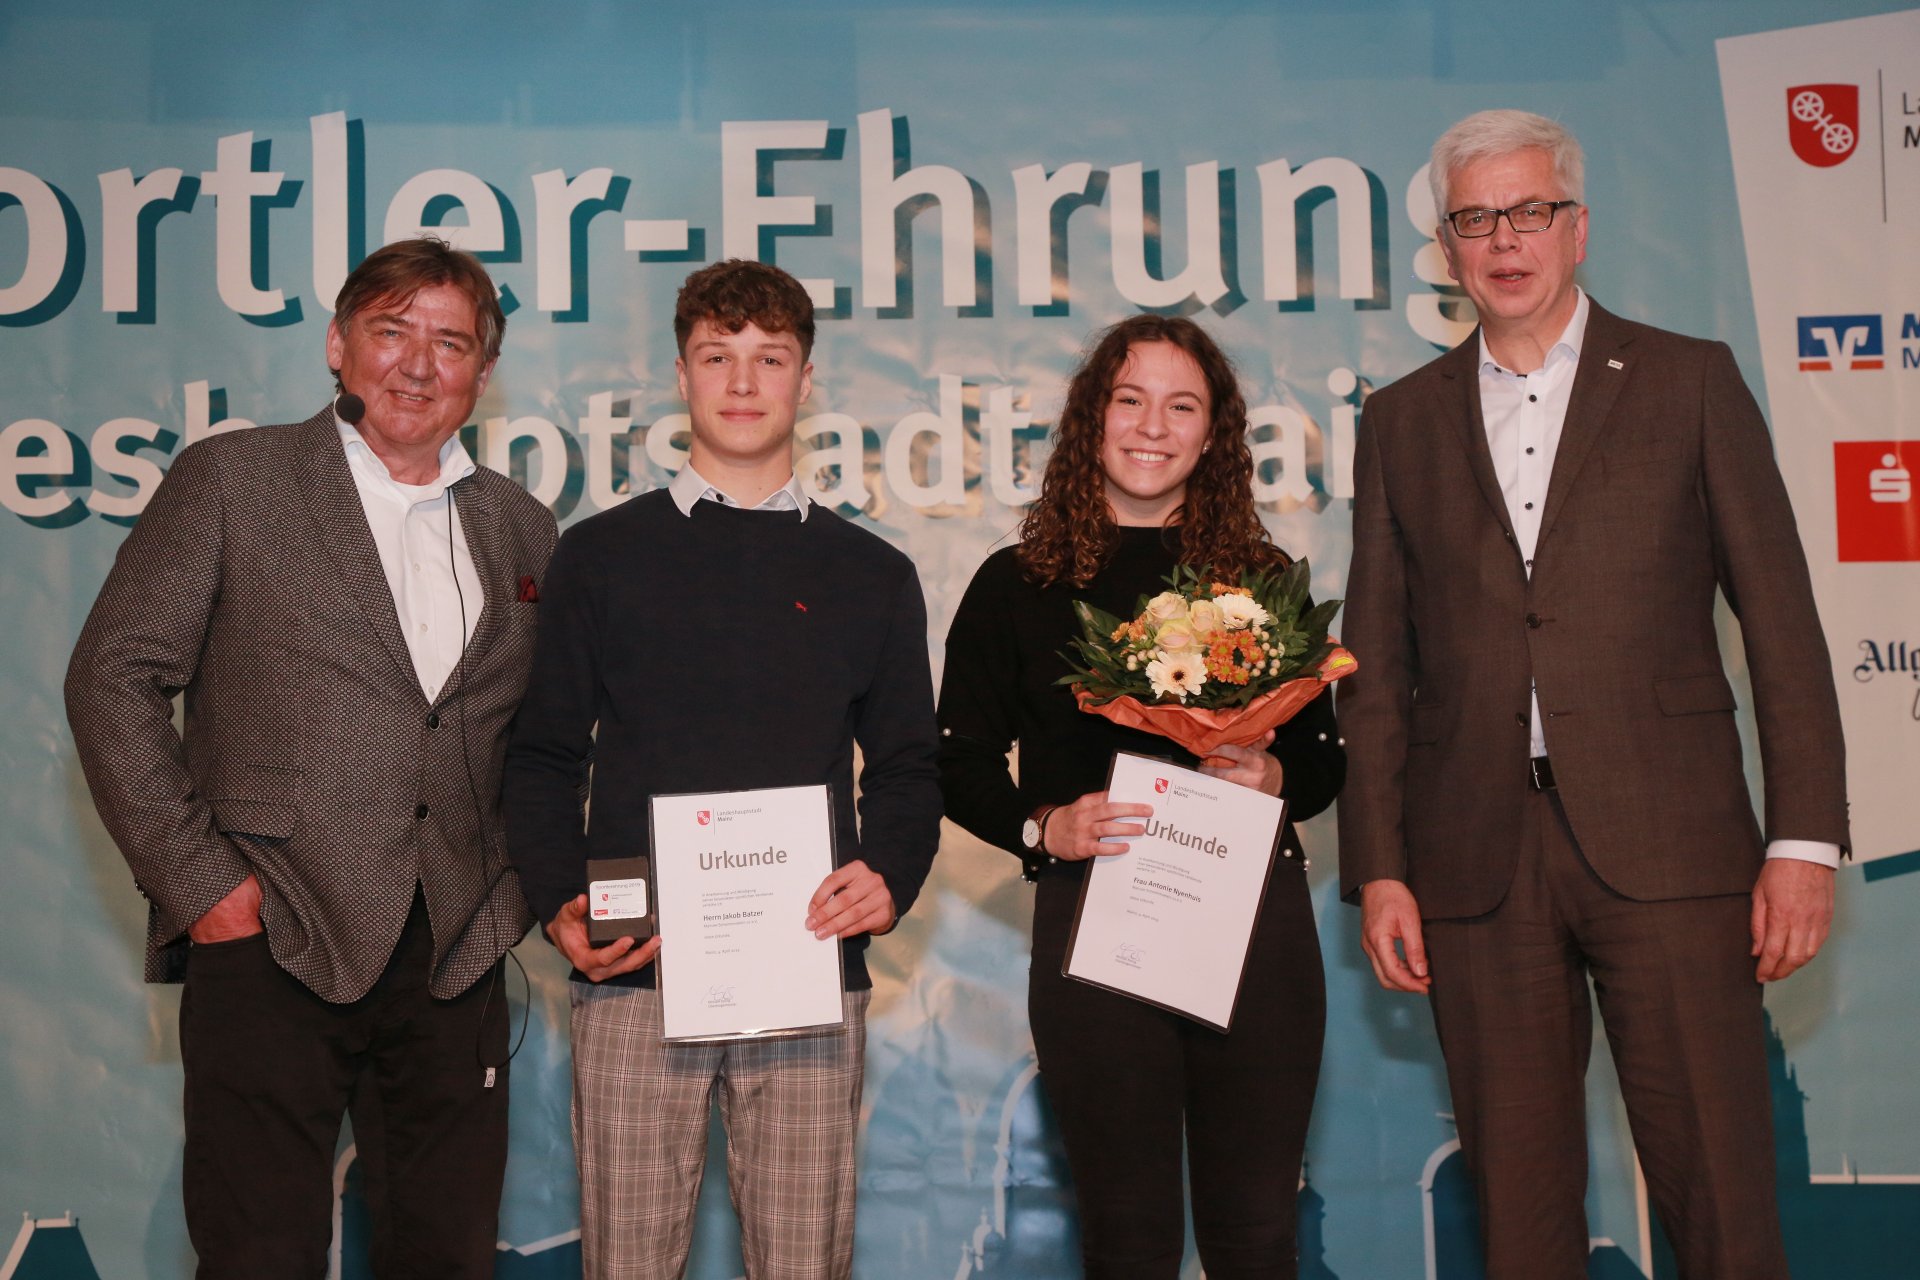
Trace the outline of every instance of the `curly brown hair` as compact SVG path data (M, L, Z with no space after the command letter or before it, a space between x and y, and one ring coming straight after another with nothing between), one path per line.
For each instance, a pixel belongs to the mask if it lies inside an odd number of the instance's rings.
M674 324L677 343L682 358L693 328L700 320L708 320L725 333L735 334L751 323L767 333L792 333L800 344L802 361L809 359L815 336L814 304L800 281L776 266L752 260L735 258L716 262L688 276L677 296Z
M1023 521L1017 557L1027 577L1036 584L1085 586L1108 560L1118 541L1117 525L1107 497L1101 458L1105 413L1112 389L1134 344L1169 341L1190 356L1200 368L1209 390L1210 416L1207 445L1186 483L1185 500L1168 522L1180 526L1183 562L1231 580L1246 570L1286 565L1290 558L1272 542L1252 502L1252 457L1246 442L1247 408L1233 364L1201 327L1186 318L1143 314L1124 319L1100 333L1072 374L1038 497Z

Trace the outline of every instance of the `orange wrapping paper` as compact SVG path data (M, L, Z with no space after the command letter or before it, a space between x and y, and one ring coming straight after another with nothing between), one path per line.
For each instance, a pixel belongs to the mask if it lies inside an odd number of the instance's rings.
M1104 717L1117 724L1165 736L1203 760L1214 755L1221 745L1248 746L1277 726L1288 721L1312 701L1326 685L1357 670L1358 662L1345 648L1336 648L1321 665L1317 674L1294 679L1240 707L1212 709L1184 706L1176 703L1146 704L1129 695L1096 705L1084 687L1075 686L1075 699L1082 711Z

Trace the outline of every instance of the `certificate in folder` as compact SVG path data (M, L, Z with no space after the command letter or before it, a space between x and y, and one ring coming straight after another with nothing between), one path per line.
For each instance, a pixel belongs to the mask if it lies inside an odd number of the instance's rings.
M668 1041L709 1040L826 1030L843 1024L845 1010L839 940L816 938L805 926L811 897L834 868L833 822L828 787L818 786L655 796L650 801L653 867L662 950L658 963L665 1035Z
M1065 975L1165 1008L1225 1032L1230 1028L1253 931L1265 895L1285 815L1284 800L1153 758L1122 752L1115 755L1107 788L1110 801L1152 805L1145 834L1128 838L1129 852L1093 859L1085 878L1063 969Z

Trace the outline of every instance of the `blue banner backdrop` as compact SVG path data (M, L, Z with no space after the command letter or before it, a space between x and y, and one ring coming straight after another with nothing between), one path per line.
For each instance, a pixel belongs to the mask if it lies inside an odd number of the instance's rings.
M1237 358L1249 394L1262 509L1280 541L1313 561L1317 594L1340 595L1349 550L1352 436L1365 396L1463 337L1472 316L1444 277L1421 167L1434 134L1470 110L1510 104L1562 118L1587 144L1593 231L1584 284L1619 313L1730 342L1762 391L1756 331L1714 41L1813 21L1805 3L1588 0L1493 9L1444 3L869 2L258 6L231 0L11 0L0 14L0 630L0 761L5 764L7 886L0 907L0 1209L24 1215L0 1278L187 1276L193 1259L180 1219L178 991L139 984L142 905L86 798L58 698L67 651L117 546L179 448L212 431L306 418L328 395L322 337L338 282L370 246L432 228L487 258L512 307L506 349L468 443L572 521L663 482L685 456L670 320L673 291L693 265L734 254L774 260L806 279L825 309L799 467L812 492L912 554L926 582L936 671L953 606L975 566L1016 527L1069 366L1090 331L1138 308L1195 313ZM1011 858L949 829L928 893L897 933L876 945L857 1269L864 1278L1076 1275L1071 1198L1024 1026L1028 894ZM1797 1276L1837 1280L1908 1274L1920 1237L1920 1105L1910 1084L1917 999L1902 962L1920 892L1913 856L1842 870L1836 938L1813 968L1770 993L1782 1179ZM1357 947L1356 914L1335 900L1335 826L1323 817L1306 828L1329 976L1330 1029L1304 1199L1307 1277L1466 1280L1480 1273L1442 1073L1425 1005L1377 990ZM563 972L544 942L529 940L500 1276L578 1275ZM1604 1049L1591 1076L1593 1275L1672 1275L1650 1225ZM707 1280L741 1271L716 1143L690 1275ZM350 1147L342 1145L339 1275L366 1275ZM1886 49L1884 93L1920 105L1920 47ZM1913 737L1867 774L1896 805L1911 792ZM1912 126L1886 137L1886 164L1920 164ZM1820 20L1887 11L1869 0L1826 0ZM666 623L657 638L664 668L687 661ZM1793 84L1833 79L1811 62Z

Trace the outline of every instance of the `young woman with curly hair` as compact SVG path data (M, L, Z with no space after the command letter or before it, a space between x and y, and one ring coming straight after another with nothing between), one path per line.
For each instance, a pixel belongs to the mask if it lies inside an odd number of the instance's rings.
M1082 712L1062 685L1077 599L1126 617L1182 563L1231 581L1245 568L1285 565L1253 506L1244 399L1231 364L1206 332L1186 319L1139 315L1103 332L1072 376L1039 497L1021 526L1022 542L992 555L975 574L951 624L939 711L946 813L966 830L1017 855L1036 884L1028 1009L1042 1081L1058 1119L1075 1185L1086 1276L1172 1280L1184 1251L1183 1142L1199 1253L1209 1279L1296 1276L1295 1195L1319 1064L1324 1018L1324 984L1300 841L1291 823L1328 807L1346 771L1329 698L1324 694L1260 748L1228 748L1204 763L1165 740ZM1231 1030L1225 1034L1154 1006L1062 976L1063 959L1088 859L1126 849L1101 838L1137 834L1149 807L1108 802L1104 789L1110 759L1118 749L1159 756L1287 799L1289 820L1256 927ZM1019 744L1019 781L1008 771L1008 750Z

